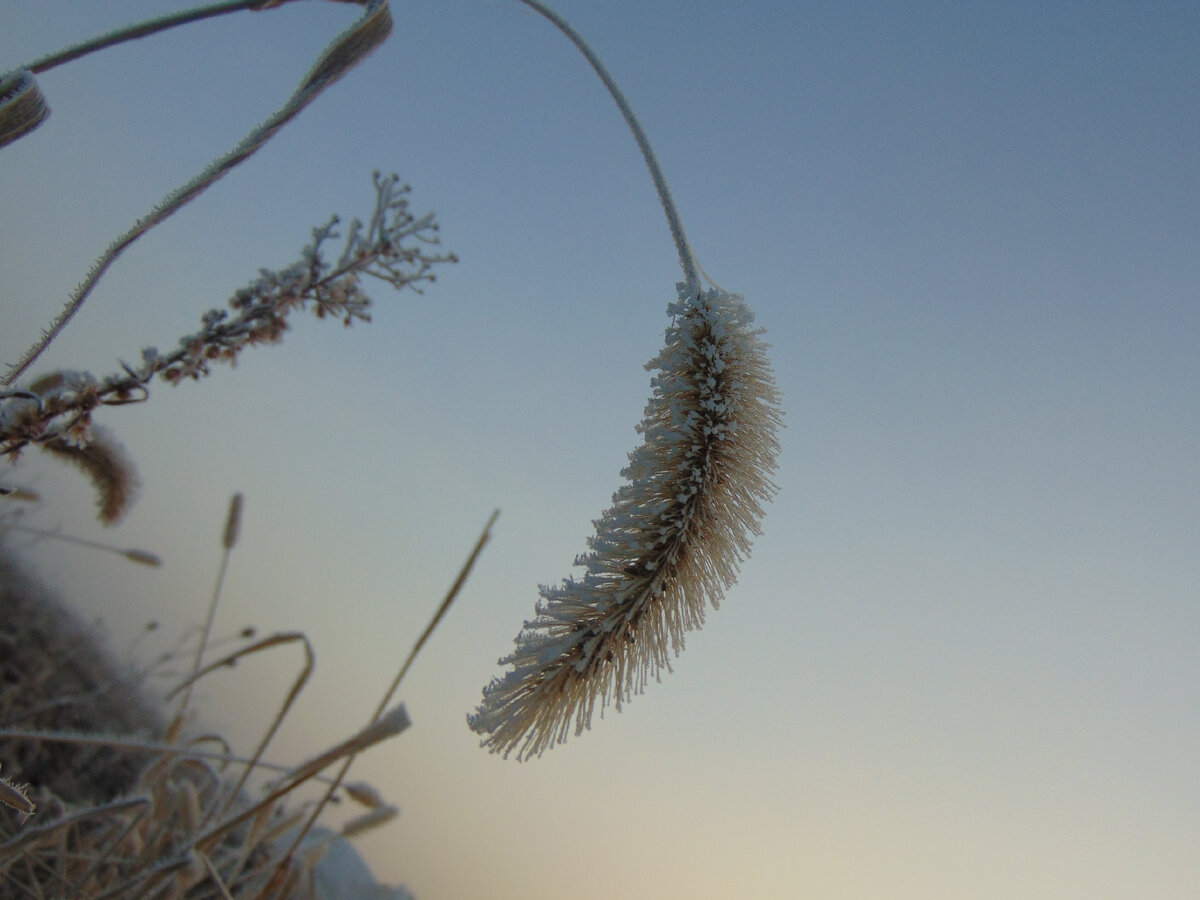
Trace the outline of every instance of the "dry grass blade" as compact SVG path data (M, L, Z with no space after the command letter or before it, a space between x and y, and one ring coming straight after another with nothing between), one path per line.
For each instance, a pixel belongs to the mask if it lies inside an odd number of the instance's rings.
M399 815L400 809L393 805L386 805L351 820L344 824L339 833L341 837L349 838L358 836L368 831L379 827L395 819Z
M261 0L226 0L209 6L192 9L145 21L132 26L118 29L96 38L78 44L40 59L28 65L29 72L41 73L60 65L82 57L90 53L196 21L240 10L272 8L287 0L271 3Z
M356 802L370 809L375 809L386 805L382 796L375 787L363 782L343 784L343 789L347 796Z
M30 742L56 742L114 749L131 753L168 755L178 759L205 760L225 766L240 765L286 774L293 770L291 766L234 754L219 736L207 735L198 737L186 744L141 740L111 734L40 731L6 728L0 728L0 740ZM199 749L198 744L212 742L226 748L220 751Z
M290 792L348 754L357 753L402 731L409 723L402 705L353 736L300 766L286 770L284 779L263 799L206 828L204 824L221 795L229 796L229 787L195 757L223 758L180 745L159 745L153 748L161 754L142 776L135 797L61 815L40 827L24 829L0 845L0 875L26 857L45 873L18 878L18 882L45 886L51 878L67 889L62 896L113 897L144 896L180 897L203 881L241 896L250 896L234 885L265 884L273 878L286 884L293 874L276 871L277 852L271 849L270 836L280 828L279 801ZM386 817L388 807L372 811L360 826L365 827ZM72 740L70 735L48 735L48 740ZM92 734L81 739L101 743L104 738ZM249 863L253 870L240 875Z
M281 632L260 639L208 664L174 688L165 696L168 701L180 692L185 690L201 678L218 669L232 666L242 657L276 646L299 641L304 644L306 651L306 665L298 679L302 684L311 668L313 654L306 636L300 632Z
M53 707L42 717L39 704L20 703L0 686L0 752L25 768L38 759L86 759L101 751L116 759L138 761L125 782L106 777L107 791L125 793L126 800L89 800L86 808L64 803L45 787L45 766L35 769L36 792L28 794L6 781L0 790L0 897L8 897L10 888L21 895L102 898L145 897L166 900L215 900L222 897L300 898L300 877L315 860L304 855L292 858L280 850L306 821L311 803L288 815L283 804L296 788L311 781L327 782L324 770L404 730L410 722L402 705L392 709L355 735L298 766L278 766L261 757L312 674L315 656L305 635L293 631L257 639L194 670L167 698L168 702L192 689L198 680L260 651L300 642L304 656L302 667L251 757L236 757L218 737L205 734L180 742L184 718L177 714L166 726L138 718L135 725L167 740L92 731L77 732L36 728L38 723L62 721ZM345 837L382 824L398 811L368 786L355 784L352 795L369 807L366 814L348 823ZM30 591L13 592L18 578L5 578L4 560L0 557L0 598L5 616L27 624L31 618L20 604ZM255 769L279 772L283 776L255 803L244 790L249 773ZM221 540L226 557L235 544L242 503L234 498ZM71 631L59 623L54 637L37 640L58 647ZM23 817L36 810L46 820L37 828L24 828ZM37 643L18 633L12 637L23 651ZM84 680L76 690L85 701L92 683ZM240 777L224 777L229 765L241 765ZM17 672L28 671L23 657L11 661ZM43 753L29 748L64 747L64 752ZM70 697L68 707L95 705ZM79 786L65 781L66 794L75 795ZM27 722L35 727L14 729L8 722ZM76 780L97 778L91 771L81 772ZM445 613L448 600L438 610L437 620ZM413 652L429 637L425 632Z
M313 670L315 659L311 644L306 636L299 632L289 632L268 636L236 651L210 664L193 675L167 696L168 701L176 692L189 688L196 680L217 669L233 665L239 659L266 649L290 643L300 642L304 651L304 665L294 680L289 691L251 758L250 762L230 794L223 811L228 810L235 800L253 768L257 766L264 752L309 679Z
M271 805L303 783L315 777L325 768L343 758L354 755L404 731L412 723L402 703L391 710L347 740L343 741L294 769L262 799L249 808L209 829L194 843L199 849L208 850L230 830L257 815L261 808Z
M209 856L201 851L196 851L197 855L208 871L213 882L219 890L222 897L226 900L233 900L233 896L230 893L214 864Z
M499 515L498 508L490 516L477 542L437 610L410 652L404 663L392 682L376 710L375 715L379 716L390 702L404 677L427 640L436 628L465 583L475 563L491 536L491 530Z
M0 860L5 857L68 827L77 825L93 819L99 819L115 814L148 809L150 801L145 798L129 798L87 808L61 817L49 823L26 829L19 834L0 844Z
M465 583L475 563L491 536L491 530L500 513L497 508L490 516L476 543L449 590L387 690L375 712L376 721L382 715L420 650L439 623ZM304 828L299 831L285 858L291 855L311 829L320 813L329 802L343 780L354 760L354 755L349 755L310 816Z
M112 859L119 845L142 824L145 819L153 810L153 802L149 802L144 806L137 809L135 813L127 818L122 826L119 819L114 821L114 825L121 827L113 833L111 838L97 842L98 846L89 865L75 880L80 884L87 884L95 877L96 873Z

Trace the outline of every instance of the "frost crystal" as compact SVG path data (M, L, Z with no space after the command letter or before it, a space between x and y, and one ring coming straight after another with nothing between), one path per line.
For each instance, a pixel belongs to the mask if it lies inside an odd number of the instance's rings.
M499 662L511 668L484 688L482 704L467 720L491 751L526 759L566 740L573 722L576 735L589 726L596 704L617 706L644 688L683 648L685 632L701 627L708 604L716 608L749 552L749 537L759 533L763 505L777 490L770 478L778 452L779 398L760 331L752 328L753 314L741 296L715 290L702 292L681 282L662 352L646 366L657 373L639 432L643 438L622 473L627 482L613 495L613 506L596 521L588 552L575 560L585 573L554 587L542 586L535 616L516 637L516 651Z

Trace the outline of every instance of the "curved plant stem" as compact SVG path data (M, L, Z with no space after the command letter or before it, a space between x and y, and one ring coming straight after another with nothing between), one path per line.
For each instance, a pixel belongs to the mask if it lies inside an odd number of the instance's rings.
M401 682L429 637L436 628L465 583L475 563L491 536L491 530L500 512L497 508L490 516L477 542L434 615L410 651L408 656L378 705L372 718L376 722L380 720ZM280 867L294 854L320 814L341 785L349 769L355 760L356 754L348 754L344 760L340 769L329 784L323 796L313 809L303 827L298 830L288 851L281 858Z
M689 289L698 290L700 286L699 269L686 238L680 218L657 158L641 125L624 95L601 61L578 32L558 14L538 0L520 0L526 5L550 21L570 40L588 61L602 81L621 112L637 143L654 183L679 255L679 260Z
M128 41L151 35L170 28L244 9L267 9L292 0L278 0L274 3L264 0L225 0L218 3L179 12L142 22L135 25L113 31L41 58L25 67L29 71L37 74L97 51Z

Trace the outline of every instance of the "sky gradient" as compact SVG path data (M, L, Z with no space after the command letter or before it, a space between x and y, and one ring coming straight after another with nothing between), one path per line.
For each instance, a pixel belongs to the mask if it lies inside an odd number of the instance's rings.
M40 365L107 373L149 344L165 349L264 267L284 268L329 214L369 215L372 170L395 171L412 186L415 211L436 210L445 247L462 258L420 296L377 289L374 323L350 329L299 317L282 346L249 350L236 368L102 414L140 466L143 496L122 526L106 531L90 518L92 497L76 474L32 456L7 478L32 484L45 499L28 521L157 551L168 565L151 572L58 543L25 543L29 563L124 647L149 618L165 624L147 657L204 616L229 494L246 492L244 532L231 564L216 629L304 630L317 648L318 671L271 755L292 763L361 727L495 508L503 512L475 573L402 687L414 728L359 760L354 771L404 809L399 820L359 842L380 879L408 884L420 900L598 898L1191 898L1200 894L1200 61L1200 7L1191 2L860 3L559 1L555 6L607 63L653 141L700 264L722 286L744 294L766 330L786 413L775 500L740 580L660 683L581 737L522 765L486 754L464 722L535 603L538 584L561 580L620 481L680 273L665 222L632 138L589 66L552 26L510 0L397 3L391 39L255 156L124 254ZM114 236L280 105L355 8L316 1L204 22L83 59L38 77L53 112L41 129L0 152L0 360L15 360ZM2 15L0 70L164 9L158 2L14 1ZM282 654L201 685L202 722L250 748L300 664Z

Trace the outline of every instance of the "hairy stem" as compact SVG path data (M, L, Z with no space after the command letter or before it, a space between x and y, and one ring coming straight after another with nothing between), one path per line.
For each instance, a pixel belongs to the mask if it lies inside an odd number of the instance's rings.
M244 9L267 9L291 0L277 0L276 4L266 0L226 0L218 3L179 12L153 19L120 29L78 44L42 58L24 68L37 74L86 55L127 41L151 35L170 28Z

